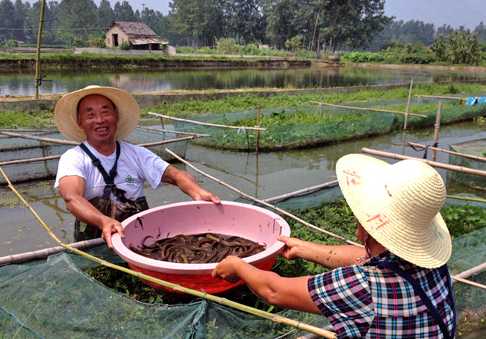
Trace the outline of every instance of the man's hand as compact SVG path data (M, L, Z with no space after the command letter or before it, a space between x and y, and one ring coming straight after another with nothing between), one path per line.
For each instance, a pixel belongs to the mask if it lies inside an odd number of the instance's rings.
M236 256L228 256L220 262L212 272L212 277L220 277L223 279L231 279L237 275L236 265L245 264L245 262L240 258Z
M286 246L284 248L282 254L282 256L289 260L296 258L302 257L302 255L307 247L308 243L305 241L296 238L292 238L284 236L280 236L279 235L278 240L284 242Z
M191 193L191 196L194 200L199 201L207 201L212 202L217 204L221 203L220 199L214 194L199 187L199 189L196 189L195 192Z
M102 224L101 223L102 237L106 243L109 248L113 248L112 242L111 238L113 233L119 233L121 237L124 237L123 228L121 224L117 220L107 217L105 219L104 217Z

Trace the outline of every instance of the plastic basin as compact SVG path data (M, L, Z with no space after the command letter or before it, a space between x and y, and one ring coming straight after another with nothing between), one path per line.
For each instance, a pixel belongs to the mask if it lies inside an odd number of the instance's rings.
M275 262L276 257L285 244L277 240L279 235L290 236L290 228L286 221L276 214L263 208L247 204L225 201L218 205L209 202L191 201L166 205L154 208L139 213L121 222L126 236L122 239L117 233L112 237L114 251L127 262L130 268L157 278L190 288L214 294L222 293L243 284L242 280L230 281L211 277L211 272L218 263L198 264L175 263L147 258L130 250L129 246L139 247L142 243L149 236L159 239L175 236L179 234L194 234L210 232L243 237L266 245L266 250L243 259L245 261L261 269L270 270ZM162 288L162 286L145 281L149 285L155 288Z

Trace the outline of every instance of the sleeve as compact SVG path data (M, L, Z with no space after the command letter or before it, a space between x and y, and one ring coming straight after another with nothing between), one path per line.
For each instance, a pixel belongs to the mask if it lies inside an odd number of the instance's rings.
M332 324L336 333L339 338L360 338L365 336L369 329L374 318L374 307L366 274L360 266L350 266L336 269L332 271L317 275L309 278L308 283L308 289L312 299L323 315L327 317Z
M67 176L78 176L84 178L86 181L86 176L83 170L83 156L78 152L74 149L70 149L63 154L59 160L55 183L54 186L57 189L59 186L59 182L62 177Z
M137 154L140 167L144 178L150 185L154 189L160 185L162 177L169 164L157 155L151 151L143 147L137 147Z

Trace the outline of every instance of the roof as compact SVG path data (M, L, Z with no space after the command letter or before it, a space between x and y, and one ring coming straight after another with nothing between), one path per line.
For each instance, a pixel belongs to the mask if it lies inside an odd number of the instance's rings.
M120 21L113 21L110 27L111 28L116 25L125 33L130 37L151 37L158 38L158 35L148 26L144 23L140 22Z

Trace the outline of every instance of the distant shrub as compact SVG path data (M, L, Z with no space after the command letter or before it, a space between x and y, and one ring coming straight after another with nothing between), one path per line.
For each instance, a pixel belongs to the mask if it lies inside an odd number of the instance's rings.
M104 37L98 36L93 36L89 38L87 43L89 47L103 48L106 47Z
M216 43L218 52L222 54L239 54L240 52L240 48L241 46L237 44L237 42L232 38L222 38L216 41Z
M368 63L383 62L385 59L383 55L383 54L376 52L351 52L343 55L343 59L349 61L356 63Z
M18 47L18 42L16 40L12 39L7 39L9 40L1 41L0 42L0 47L5 48L13 48Z
M476 65L480 63L482 58L480 45L476 35L468 31L456 31L451 33L446 37L438 37L431 48L439 61L441 61L453 64L474 64Z
M285 47L289 50L294 52L302 48L303 41L303 37L301 35L297 35L285 41Z

